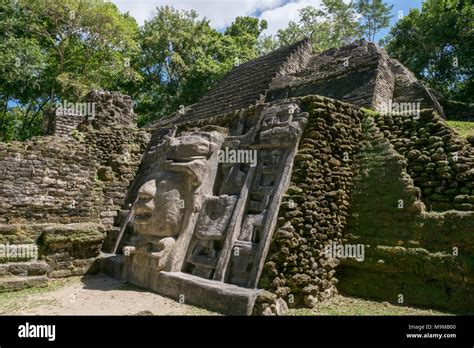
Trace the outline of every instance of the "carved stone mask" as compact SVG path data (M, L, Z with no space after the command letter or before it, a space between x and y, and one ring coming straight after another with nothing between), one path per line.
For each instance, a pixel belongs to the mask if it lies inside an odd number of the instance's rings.
M175 239L171 237L167 237L162 239L156 243L156 247L158 250L150 253L154 260L153 262L155 263L153 266L155 269L160 270L164 269L175 244Z
M173 237L179 234L185 207L185 178L177 172L172 175L166 175L158 179L154 179L147 182L141 186L138 192L138 199L134 206L134 230L139 234L160 237Z

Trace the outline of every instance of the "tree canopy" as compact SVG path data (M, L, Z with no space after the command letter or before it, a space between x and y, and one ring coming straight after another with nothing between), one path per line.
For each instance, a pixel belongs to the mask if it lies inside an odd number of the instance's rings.
M337 47L350 43L365 36L370 41L374 41L376 34L382 29L388 27L391 16L390 14L392 7L387 5L381 0L363 0L346 2L342 0L323 0L321 10L311 6L305 7L299 11L299 20L290 22L287 28L278 31L275 40L278 45L284 46L295 42L305 37L310 37L315 51L322 51L330 48Z
M368 41L375 42L375 36L380 30L389 26L391 16L390 14L394 5L388 6L381 0L360 0L355 4L355 8L360 17L360 27L365 37Z
M154 16L140 28L128 13L121 13L113 3L107 0L0 0L0 141L23 140L42 133L42 112L60 101L77 102L92 89L118 90L133 96L140 126L195 102L233 67L280 47L288 45L307 37L311 38L315 52L347 44L362 37L372 42L381 30L389 26L392 8L381 0L323 0L320 8L306 7L299 10L299 19L291 22L275 36L263 35L268 22L251 17L237 17L228 27L218 30L212 27L208 19L200 17L197 12L179 10L166 6L156 8ZM467 0L426 0L421 11L413 10L392 28L388 37L384 42L389 53L446 96L463 101L473 101L474 87L472 75L474 54L473 5Z
M61 100L75 101L93 88L114 89L119 81L128 80L137 80L140 76L126 63L138 55L139 49L137 41L138 35L138 27L136 21L127 14L121 14L113 3L102 0L30 0L4 1L0 2L0 35L3 39L0 46L0 140L17 139L25 139L41 132L41 118L43 110Z
M195 11L179 11L167 6L157 8L156 15L141 28L140 39L142 53L136 65L142 76L142 83L138 85L133 94L137 102L137 110L140 115L140 124L145 123L177 110L182 105L188 105L195 102L206 92L227 72L235 65L245 62L258 56L258 38L260 34L266 27L266 22L250 17L239 17L222 33L212 28L207 19L201 19Z
M418 78L425 80L431 87L443 93L448 97L462 101L474 102L474 81L473 77L474 65L474 6L470 1L458 0L428 0L423 4L422 11L414 8L392 28L386 42L386 48L390 55L400 61L416 74Z
M337 47L360 38L361 32L356 17L355 9L352 3L347 4L342 0L323 0L323 4L322 9L317 9L311 6L307 6L299 11L299 22L290 22L287 28L278 31L277 36L280 45L285 46L306 37L311 39L315 51L321 51L333 47Z

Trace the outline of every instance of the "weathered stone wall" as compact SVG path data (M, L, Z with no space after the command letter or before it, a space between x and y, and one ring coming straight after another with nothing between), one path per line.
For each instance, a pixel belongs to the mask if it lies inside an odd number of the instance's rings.
M321 95L362 106L378 109L384 106L392 97L394 86L394 79L389 66L389 58L386 53L374 44L365 41L361 41L336 49L331 49L311 57L304 68L291 74L275 77L267 94L267 101L310 95Z
M92 156L97 160L98 164L96 177L97 181L97 189L101 191L100 199L97 203L100 208L100 216L102 224L107 227L111 227L118 212L123 206L128 187L134 178L140 164L141 157L143 153L149 138L147 133L134 129L125 129L118 127L113 128L109 128L106 133L100 130L93 130L83 133L84 137L83 141L89 148Z
M43 117L43 126L45 135L52 135L62 137L69 137L77 127L80 124L87 118L82 115L66 113L61 113L54 110L46 110Z
M364 137L361 143L361 151L355 159L356 167L353 190L351 196L351 207L345 231L345 243L354 244L363 244L365 248L365 258L361 262L351 259L345 259L337 269L338 288L341 292L355 296L382 300L402 305L418 305L443 308L447 310L470 311L474 310L474 303L471 295L474 289L474 272L473 265L474 237L472 228L474 219L474 212L450 211L441 213L426 212L421 193L407 172L409 161L397 152L380 130L372 117L367 117L363 122Z
M133 110L133 102L130 96L116 92L92 91L85 98L86 103L95 103L95 113L97 117L88 118L94 129L103 129L107 127L114 129L130 127L135 130L137 118Z
M354 106L322 97L312 96L301 99L302 109L310 113L295 159L290 186L283 198L279 213L278 221L259 286L268 290L275 295L265 293L258 299L256 311L265 312L276 296L283 299L291 306L313 306L319 301L329 297L336 292L335 268L339 261L325 254L325 247L331 243L340 243L349 207L349 195L351 187L353 157L358 150L361 131L360 125L362 113Z
M389 59L389 65L395 80L395 86L393 94L393 101L400 103L406 102L407 103L413 103L420 102L421 109L426 109L428 108L433 109L444 118L445 116L443 108L432 91L425 86L422 82L418 80L412 72L395 59Z
M110 127L114 128L125 127L136 124L136 115L133 111L133 102L129 96L116 92L92 91L77 103L74 103L66 101L57 105L59 108L50 109L45 111L43 119L43 126L45 135L50 135L67 138L76 133L79 126L87 128L89 126L95 129L102 129L106 127Z
M97 163L89 151L74 140L68 140L52 137L44 137L25 142L0 143L0 223L12 224L30 222L38 222L71 223L94 219L97 215L94 209L93 188Z
M375 88L373 92L373 96L371 108L375 110L381 110L385 109L393 98L395 87L396 89L396 82L395 77L391 69L390 64L390 58L386 52L379 47L375 46L374 50L376 51L379 57L377 68L377 77L375 83Z
M468 211L474 209L474 151L472 147L447 125L443 119L431 110L423 110L418 120L413 116L397 114L376 118L377 125L399 153L408 159L407 170L417 187L421 189L423 198L428 209L441 211L452 209Z
M111 229L115 218L122 207L127 190L138 168L142 154L149 138L147 133L136 128L131 99L118 93L92 92L85 100L96 103L96 116L91 120L86 119L71 133L58 132L57 136L38 137L26 142L0 143L0 244L11 244L36 243L40 249L40 259L47 261L49 277L55 277L82 274L91 267L99 254L101 245L107 232Z

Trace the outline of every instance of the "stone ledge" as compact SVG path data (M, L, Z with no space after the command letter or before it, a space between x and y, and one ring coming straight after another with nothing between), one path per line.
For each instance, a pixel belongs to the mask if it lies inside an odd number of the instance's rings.
M139 286L148 288L160 294L179 301L181 295L184 295L184 303L192 305L197 305L206 309L229 315L251 315L256 297L261 290L244 288L238 286L202 278L189 274L178 272L149 272L147 279L146 284L142 284L138 278L130 279L130 283ZM111 254L102 254L102 271L108 275L117 279L125 280L124 257Z
M35 287L42 287L48 284L49 280L47 276L41 275L43 276L29 276L25 277L15 276L9 276L0 278L0 292L16 291L28 288Z
M49 268L48 264L43 261L28 261L26 262L18 262L0 263L0 276L6 276L10 275L19 276L35 276L44 275L48 272Z
M256 297L260 290L243 288L238 286L210 280L179 272L159 272L151 275L150 284L152 289L162 294L178 300L181 295L184 295L184 302L188 304L198 305L207 309L229 315L251 315Z

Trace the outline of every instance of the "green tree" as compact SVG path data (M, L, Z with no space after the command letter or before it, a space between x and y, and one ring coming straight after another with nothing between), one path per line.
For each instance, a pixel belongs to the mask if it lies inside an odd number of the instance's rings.
M43 110L61 100L76 101L91 89L114 89L121 86L124 80L137 80L140 76L130 68L128 61L136 59L139 49L137 43L138 27L134 19L127 14L121 14L113 3L103 0L25 0L9 1L3 0L0 4L0 35L5 38L0 51L0 70L9 72L0 81L0 105L4 108L0 126L0 139L24 139L39 133ZM6 129L17 130L15 134L6 134ZM18 125L14 127L8 126L9 121Z
M157 8L155 16L141 28L141 42L142 52L138 67L143 76L142 82L133 95L138 104L136 109L140 116L140 124L144 124L177 110L182 106L194 103L235 65L257 57L258 53L258 37L266 27L266 22L251 17L238 17L222 34L210 27L208 19L201 19L195 11L180 11L167 6Z
M268 23L264 20L260 21L256 18L250 17L237 17L233 23L225 30L223 39L226 41L226 44L234 49L240 61L247 61L256 58L258 55L258 39L263 31L267 29Z
M462 101L474 102L474 81L473 77L474 63L474 7L470 1L456 0L427 0L423 5L421 13L417 8L412 10L392 28L386 42L386 48L391 56L399 60L419 77L424 80L433 88L443 93L448 97Z
M284 46L293 43L306 37L311 39L314 51L322 51L334 47L338 47L349 43L361 37L362 33L361 29L357 20L356 8L352 2L346 3L342 0L323 0L322 9L317 9L311 6L307 6L299 11L299 22L290 22L287 28L278 31L277 35L280 45Z
M312 38L311 32L308 33L308 29L309 25L306 23L299 23L292 21L290 21L287 28L278 30L277 35L276 41L278 45L282 47L290 45L305 38L307 36ZM300 13L301 16L301 10ZM313 42L314 45L314 39ZM308 9L310 8L305 8Z
M0 44L0 140L11 140L17 138L18 133L28 137L29 133L22 130L26 128L34 133L38 132L38 122L35 123L37 112L43 104L41 98L33 98L39 94L42 82L42 77L45 71L45 64L46 56L37 40L24 32L29 22L27 14L12 3L4 2L0 3L0 34L2 38ZM23 109L17 105L26 105Z
M56 93L60 93L61 97L66 98L78 99L93 88L110 88L115 86L118 81L124 78L137 78L129 67L128 61L136 57L139 48L136 41L138 34L138 27L135 20L127 14L122 15L114 4L103 0L35 0L33 1L22 1L24 8L30 15L31 23L28 27L28 31L40 40L43 48L47 49L50 56L49 65L51 88L51 100L55 99Z
M328 33L332 40L341 44L348 44L361 37L361 32L359 24L357 21L357 14L353 2L346 3L342 0L323 0L323 18L331 24L332 30Z
M137 102L137 111L141 116L140 123L144 123L175 111L181 105L186 105L194 102L196 98L205 92L221 74L219 59L220 34L209 26L209 20L201 19L195 11L179 11L169 7L161 7L156 10L156 15L141 28L141 36L140 40L142 51L139 63L139 68L143 75L143 81L134 95Z
M271 35L263 35L259 37L257 47L257 51L259 56L267 54L273 51L278 48L280 46L277 38Z
M374 42L375 36L380 30L389 26L390 20L393 16L390 14L393 8L393 4L389 6L381 0L359 0L355 5L356 10L361 17L360 19L361 23L361 28L366 39L370 41Z

